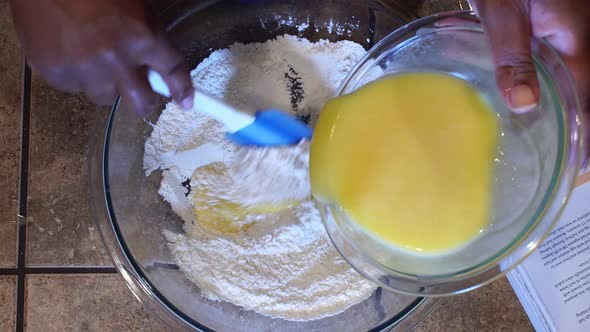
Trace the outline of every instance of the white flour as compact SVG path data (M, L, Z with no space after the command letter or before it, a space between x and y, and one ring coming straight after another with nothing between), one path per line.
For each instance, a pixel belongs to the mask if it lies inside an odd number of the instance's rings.
M307 143L283 149L253 149L237 148L223 138L223 128L204 114L182 111L175 105L167 104L145 145L144 167L147 175L157 169L162 169L163 177L159 192L185 222L185 233L180 234L164 231L171 251L178 265L188 278L200 287L205 297L214 300L226 301L268 316L294 320L310 320L337 314L370 296L375 287L351 268L339 255L327 237L317 208L309 196ZM229 49L215 51L192 72L193 84L237 107L276 108L292 112L313 125L319 112L327 100L332 97L346 74L365 52L360 45L346 41L335 43L324 41L314 43L291 36L282 36L264 43L232 45ZM214 196L249 206L263 202L280 203L285 200L297 200L283 210L256 214L250 227L237 233L220 235L208 231L194 215L192 198L200 188L221 188ZM201 166L209 167L223 164L228 176L220 179L203 181L197 175Z

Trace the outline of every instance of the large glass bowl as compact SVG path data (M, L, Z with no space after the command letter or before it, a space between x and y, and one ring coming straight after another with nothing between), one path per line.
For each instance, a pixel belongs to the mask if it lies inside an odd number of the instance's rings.
M447 12L420 19L401 28L383 39L373 47L348 76L339 94L347 94L380 77L408 71L436 71L460 77L479 90L497 114L501 130L495 162L492 216L491 225L477 238L462 248L447 254L429 256L412 254L392 248L361 229L335 204L328 202L322 208L326 228L333 242L350 264L367 277L393 291L420 296L447 295L471 290L503 275L520 262L535 249L553 227L567 201L579 169L581 143L579 106L574 86L567 69L556 52L544 40L533 40L534 62L537 68L540 85L540 101L537 109L528 115L514 115L506 107L496 86L493 63L488 42L477 18L469 12Z
M162 175L156 171L146 178L143 168L144 143L164 106L165 100L145 120L138 117L126 104L124 100L118 100L110 112L101 110L97 113L89 157L92 211L114 263L133 293L147 308L175 330L264 331L376 331L392 329L407 330L426 315L436 302L420 297L400 295L380 288L368 299L335 316L307 322L296 322L266 317L225 302L215 302L205 299L198 288L187 279L175 264L161 231L166 230L181 232L183 223L157 193ZM234 42L261 42L285 33L298 35L316 41L322 38L334 41L344 39L356 41L367 49L393 30L423 15L444 10L459 9L464 2L456 1L408 1L403 6L399 1L349 0L314 1L303 0L285 1L174 1L160 13L161 21L192 67L208 56L213 50L227 47ZM309 19L310 29L301 29L284 21L305 22ZM351 33L330 29L332 23L350 26Z

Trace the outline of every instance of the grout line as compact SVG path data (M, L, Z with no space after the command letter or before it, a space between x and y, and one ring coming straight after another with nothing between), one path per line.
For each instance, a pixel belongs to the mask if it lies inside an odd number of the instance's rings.
M21 79L21 97L20 150L19 194L17 240L17 279L16 320L16 332L24 331L25 292L25 281L26 221L28 197L28 180L29 146L30 113L31 95L31 70L23 56L23 69Z
M21 99L20 144L20 164L19 189L18 198L19 196L18 212L19 216L26 217L27 210L28 180L28 169L29 147L30 102L31 76L31 71L26 62L23 66L21 92Z
M113 267L28 267L24 269L26 274L115 274L119 272Z
M18 274L18 269L16 268L0 268L0 276L14 276Z

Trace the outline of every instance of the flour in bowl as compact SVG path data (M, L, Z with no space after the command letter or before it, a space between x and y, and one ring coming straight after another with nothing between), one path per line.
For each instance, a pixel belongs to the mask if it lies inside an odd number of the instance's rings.
M264 315L291 320L312 320L337 314L370 296L376 286L362 277L343 260L330 241L324 229L317 206L310 196L308 172L308 142L279 149L254 149L235 146L224 138L223 127L204 114L183 111L170 102L162 113L145 145L144 167L147 175L158 169L162 170L162 180L159 192L184 221L185 233L165 232L173 257L184 274L202 290L204 296L214 301L226 301ZM313 125L323 105L331 98L350 69L366 53L362 46L349 41L312 43L308 40L286 35L263 43L233 44L227 49L215 51L191 72L195 86L237 107L276 108L290 112Z

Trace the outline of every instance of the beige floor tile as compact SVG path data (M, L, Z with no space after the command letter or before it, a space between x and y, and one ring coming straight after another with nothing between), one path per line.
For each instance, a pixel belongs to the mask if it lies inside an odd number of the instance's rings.
M98 231L90 216L88 198L88 176L87 153L92 122L97 108L81 96L61 93L50 87L40 77L34 76L32 90L30 155L29 172L29 194L27 240L27 265L32 266L44 265L57 266L69 265L86 266L97 266L112 265L102 243Z
M443 299L441 305L428 317L420 324L416 328L413 332L442 332L451 331L455 332L466 331L512 331L525 332L534 330L529 320L514 293L507 279L503 278L491 284L472 292Z
M0 331L9 331L14 330L15 316L16 318L15 309L15 281L15 277L2 276L4 277L0 277Z
M16 236L17 195L19 155L19 121L20 87L21 57L15 33L12 26L8 1L2 0L0 4L0 78L0 135L0 267L8 267L15 266L16 250L15 240Z
M144 309L126 287L119 275L27 275L26 292L25 330L33 332L40 331L47 332L60 331L168 331L166 327Z

